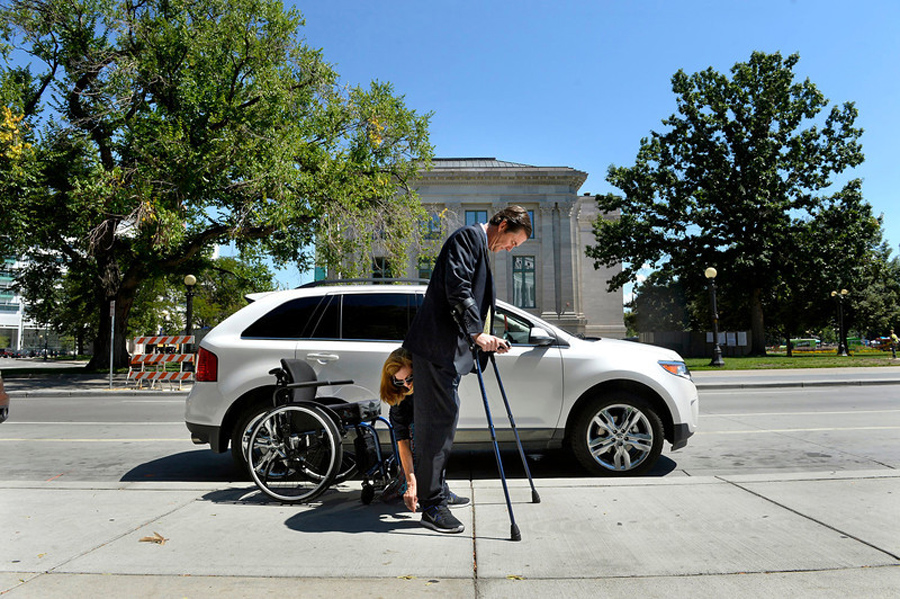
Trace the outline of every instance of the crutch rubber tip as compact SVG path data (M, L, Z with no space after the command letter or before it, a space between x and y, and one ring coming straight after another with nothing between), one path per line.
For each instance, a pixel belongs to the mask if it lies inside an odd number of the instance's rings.
M521 534L517 525L512 523L511 528L511 540L514 541L520 541L521 539Z
M541 499L537 491L533 489L532 494L532 503L541 503Z

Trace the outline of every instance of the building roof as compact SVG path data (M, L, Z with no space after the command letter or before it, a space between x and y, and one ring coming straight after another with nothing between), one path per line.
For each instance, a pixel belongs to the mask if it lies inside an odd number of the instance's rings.
M587 173L566 166L537 166L501 160L493 157L450 157L446 158L434 158L428 171L421 173L422 179L431 183L461 179L476 180L499 180L508 181L512 180L551 183L563 183L571 187L573 192L577 191L587 178Z
M454 168L475 168L479 169L496 168L538 168L531 165L499 160L493 157L461 157L439 158L433 158L432 164L435 169Z

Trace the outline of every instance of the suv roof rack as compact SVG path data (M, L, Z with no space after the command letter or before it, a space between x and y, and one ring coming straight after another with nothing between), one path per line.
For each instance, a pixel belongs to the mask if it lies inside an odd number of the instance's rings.
M419 278L350 278L348 279L335 279L314 281L297 287L296 289L301 289L329 285L354 284L391 284L395 283L416 284L422 284L427 285L430 280Z

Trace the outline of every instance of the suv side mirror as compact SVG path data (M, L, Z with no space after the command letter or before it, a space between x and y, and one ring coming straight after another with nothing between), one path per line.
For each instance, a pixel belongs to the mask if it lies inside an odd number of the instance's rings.
M529 344L540 346L546 346L551 345L556 342L556 339L545 330L539 327L532 327L529 336Z

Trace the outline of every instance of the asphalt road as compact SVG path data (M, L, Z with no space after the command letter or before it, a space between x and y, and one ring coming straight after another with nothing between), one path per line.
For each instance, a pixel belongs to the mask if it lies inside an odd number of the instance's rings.
M677 452L665 452L651 476L660 477L871 470L900 468L900 444L895 443L900 426L900 384L892 385L801 388L702 390L700 429L685 448ZM10 420L0 426L0 444L4 457L4 480L45 481L63 477L67 480L107 482L128 481L225 482L243 480L243 473L234 470L229 454L215 454L202 446L193 446L183 422L183 396L104 395L95 397L39 396L13 397ZM450 478L496 478L496 467L491 453L460 453L452 458ZM563 451L532 456L532 471L536 478L585 476ZM510 478L523 476L514 453L504 460Z

